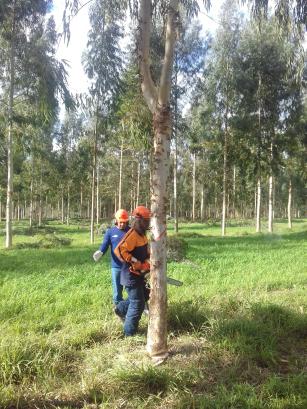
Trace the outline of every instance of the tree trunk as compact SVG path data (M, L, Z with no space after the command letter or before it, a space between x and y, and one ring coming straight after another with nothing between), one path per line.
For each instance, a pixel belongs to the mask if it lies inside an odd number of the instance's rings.
M41 227L42 223L42 168L41 166L39 189L39 200L38 217L38 226Z
M166 216L167 194L167 181L169 170L169 154L171 131L171 118L169 104L173 61L176 38L176 21L178 9L178 0L170 0L168 9L165 33L165 43L163 64L158 89L154 84L151 76L149 58L151 23L151 15L152 9L150 0L140 0L140 70L142 82L142 91L147 104L153 115L154 139L151 186L151 205L152 215L151 224L153 238L151 244L151 283L150 312L147 342L147 350L154 361L159 362L167 358L168 354L167 339L167 300L166 277Z
M17 220L20 221L20 214L21 210L20 205L20 200L19 193L18 191L17 204Z
M15 83L15 1L13 1L13 10L12 27L11 36L10 59L10 79L9 96L8 119L8 125L7 148L7 192L6 215L6 241L5 245L7 249L12 247L12 207L13 185L13 118L13 103Z
M93 158L93 160L92 179L91 206L91 216L90 237L90 241L92 245L94 242L94 230L95 210L95 184L96 176L97 156L97 128L98 122L97 111L96 113L96 120L94 134Z
M178 91L177 93L178 87L178 61L177 54L176 52L175 65L175 108L174 125L173 129L174 149L174 171L173 178L174 204L173 202L174 208L174 229L175 233L178 233L178 206L177 183L177 173L178 151L177 140L178 118Z
M233 170L233 218L236 218L236 168L234 165Z
M196 154L194 153L192 157L193 157L193 162L192 181L192 220L195 221L195 213L196 195Z
M223 175L223 194L222 215L222 236L224 237L226 233L226 211L227 183L227 155L228 135L227 126L226 124L224 143L224 154Z
M61 205L61 219L63 225L64 223L64 188L62 187Z
M167 312L166 273L166 193L169 164L170 129L170 113L168 108L159 108L154 116L154 147L153 158L152 181L152 194L151 199L153 216L151 221L153 238L151 245L151 287L150 310L150 316L148 332L147 349L151 356L159 359L163 359L168 355L167 348L167 322L166 318Z
M118 209L121 209L122 207L122 178L123 160L123 141L122 141L120 153L120 163L119 176L119 180L118 197Z
M257 184L257 197L256 216L256 232L258 232L258 234L261 230L261 184L260 177L258 177Z
M32 227L33 223L33 175L31 175L30 192L30 196L29 219L29 224L30 228Z
M80 219L82 219L83 215L83 186L81 183L80 190Z
M99 164L97 164L97 171L96 180L97 184L96 189L96 224L99 225L100 214L99 197Z
M137 184L136 201L136 206L135 206L136 208L139 204L140 187L140 162L138 162L137 175Z
M70 183L68 183L67 194L67 213L66 222L67 226L69 225L70 221Z
M273 172L272 168L273 158L273 144L271 141L270 152L270 173L269 180L268 199L268 229L269 233L273 233Z
M292 199L292 182L290 178L289 182L288 191L288 204L287 208L288 222L288 228L291 229L292 229L291 209Z
M269 177L268 202L268 230L271 234L273 231L273 177L271 174Z
M200 218L203 223L204 217L204 187L202 184L201 193L201 201L200 214Z

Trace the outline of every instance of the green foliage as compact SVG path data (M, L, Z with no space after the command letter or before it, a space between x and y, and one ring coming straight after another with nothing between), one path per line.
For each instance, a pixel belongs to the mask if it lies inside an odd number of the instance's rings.
M65 237L61 237L54 234L39 234L35 237L35 241L31 242L27 242L17 243L16 246L17 249L36 248L46 248L44 249L59 248L64 246L68 246L70 245L72 240L69 238Z
M188 247L188 243L181 237L177 235L172 235L167 238L167 260L170 261L177 261L175 262L181 261L185 259Z

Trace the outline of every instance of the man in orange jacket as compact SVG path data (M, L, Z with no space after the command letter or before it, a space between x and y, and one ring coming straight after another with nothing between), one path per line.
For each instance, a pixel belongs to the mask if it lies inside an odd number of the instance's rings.
M117 246L115 250L115 254L122 262L120 281L125 288L128 294L128 299L117 304L114 311L119 316L124 320L124 335L131 336L137 332L139 322L145 306L145 286L144 275L150 270L149 257L148 241L146 236L146 232L149 228L151 213L145 206L138 206L132 213L135 219L131 228Z

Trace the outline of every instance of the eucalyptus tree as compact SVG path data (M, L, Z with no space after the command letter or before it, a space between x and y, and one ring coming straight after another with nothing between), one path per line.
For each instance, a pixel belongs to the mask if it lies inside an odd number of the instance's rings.
M120 163L119 180L123 179L122 171L123 167L123 160L131 162L133 177L128 184L131 192L136 199L129 202L139 203L140 195L141 172L143 180L150 162L150 153L152 146L151 142L152 130L152 120L150 112L143 99L139 85L138 72L137 68L132 58L130 62L123 73L121 90L117 98L114 120L114 135L110 141L110 145L121 147L120 158ZM118 185L119 199L122 191L122 184ZM123 148L126 153L123 159ZM127 165L124 171L129 172ZM120 200L118 200L118 207L120 207Z
M30 1L13 0L1 2L0 15L0 19L1 29L0 33L3 59L5 65L5 69L2 81L5 88L4 93L7 97L7 114L8 118L7 123L7 149L8 153L7 157L8 165L7 192L6 217L6 247L9 248L12 244L12 206L13 184L13 146L14 98L18 91L19 79L22 75L21 67L25 57L23 52L26 39L26 31L27 27L33 27L38 18L46 13L47 9L50 5L50 1L41 0L37 1Z
M269 180L268 198L269 206L269 214L268 226L270 232L273 228L273 207L272 203L273 181L273 174L277 174L277 168L281 158L281 154L285 148L285 133L289 116L292 110L296 109L294 103L294 96L300 88L299 58L295 49L297 45L291 43L288 38L279 32L276 19L272 18L268 20L260 20L250 23L244 31L238 50L237 69L237 81L240 98L238 102L241 120L241 124L245 130L249 145L250 153L250 159L254 161L257 189L256 231L260 231L261 179L267 175Z
M208 77L211 86L216 91L211 93L214 97L214 103L216 107L216 113L220 119L221 128L220 130L223 134L223 177L222 200L222 237L226 232L227 185L228 186L227 176L229 172L229 149L231 132L231 118L235 115L237 95L236 90L234 85L235 81L235 66L234 61L236 58L236 51L239 40L240 34L239 28L241 24L237 9L232 1L227 0L223 5L223 9L220 17L221 23L221 27L217 32L212 51L213 57L212 62L211 73Z
M51 19L46 25L44 18L52 5L52 0L25 1L21 0L8 0L1 3L0 10L0 39L2 59L5 67L1 76L3 91L2 96L6 104L7 128L7 166L8 170L7 189L6 222L6 247L12 247L12 206L13 184L13 134L16 130L17 125L15 120L18 104L26 102L36 106L36 109L41 111L45 120L49 120L50 108L53 113L56 102L55 96L59 91L68 98L68 92L65 80L65 67L54 59L55 45L57 40L54 23Z
M172 80L171 105L173 112L173 129L172 133L173 145L173 201L174 227L176 232L178 232L178 214L177 209L178 205L177 190L178 144L178 137L185 134L182 130L186 130L184 124L183 111L189 103L199 77L204 69L204 61L205 55L208 49L208 40L203 38L201 34L201 25L193 20L189 19L185 19L181 25L180 35L175 49L174 64ZM195 215L195 194L193 194L193 215ZM192 184L195 188L195 183ZM196 192L194 187L193 192Z
M101 138L106 132L106 122L112 105L114 101L114 97L118 90L120 85L120 76L122 64L122 59L119 45L119 41L123 37L121 20L123 19L123 12L116 6L96 0L90 7L89 17L91 26L88 36L87 50L84 55L83 62L85 70L91 82L89 93L91 100L93 119L93 150L92 173L91 225L91 243L94 243L95 191L95 185L97 169L97 147Z

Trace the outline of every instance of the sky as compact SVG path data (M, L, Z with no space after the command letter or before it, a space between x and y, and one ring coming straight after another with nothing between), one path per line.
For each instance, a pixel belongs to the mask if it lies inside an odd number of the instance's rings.
M87 36L90 26L88 16L88 6L84 6L80 11L72 20L71 25L71 38L69 44L64 44L63 39L59 44L57 52L57 58L68 62L69 84L70 89L73 94L87 91L88 85L87 79L82 67L82 54L86 48L87 40ZM219 12L223 0L214 0L210 12L206 12L202 6L199 18L204 28L204 32L208 31L212 32L216 31ZM65 2L62 0L53 0L54 7L51 13L54 15L58 32L62 32L62 19ZM82 4L86 4L87 0L82 0Z
M68 69L69 77L69 85L70 89L73 94L87 91L88 85L87 78L82 67L82 54L86 48L87 40L87 36L90 26L88 16L88 4L79 11L79 13L71 20L71 39L69 44L64 44L63 39L59 44L57 53L57 57L67 61L69 65ZM220 10L224 0L213 0L211 8L209 12L205 11L201 1L200 0L201 8L198 18L203 26L204 33L208 31L212 33L217 30ZM62 32L62 18L65 4L64 0L53 0L54 7L52 13L54 15L58 32ZM81 0L81 4L88 3L88 0ZM305 49L307 49L307 41L305 41Z

